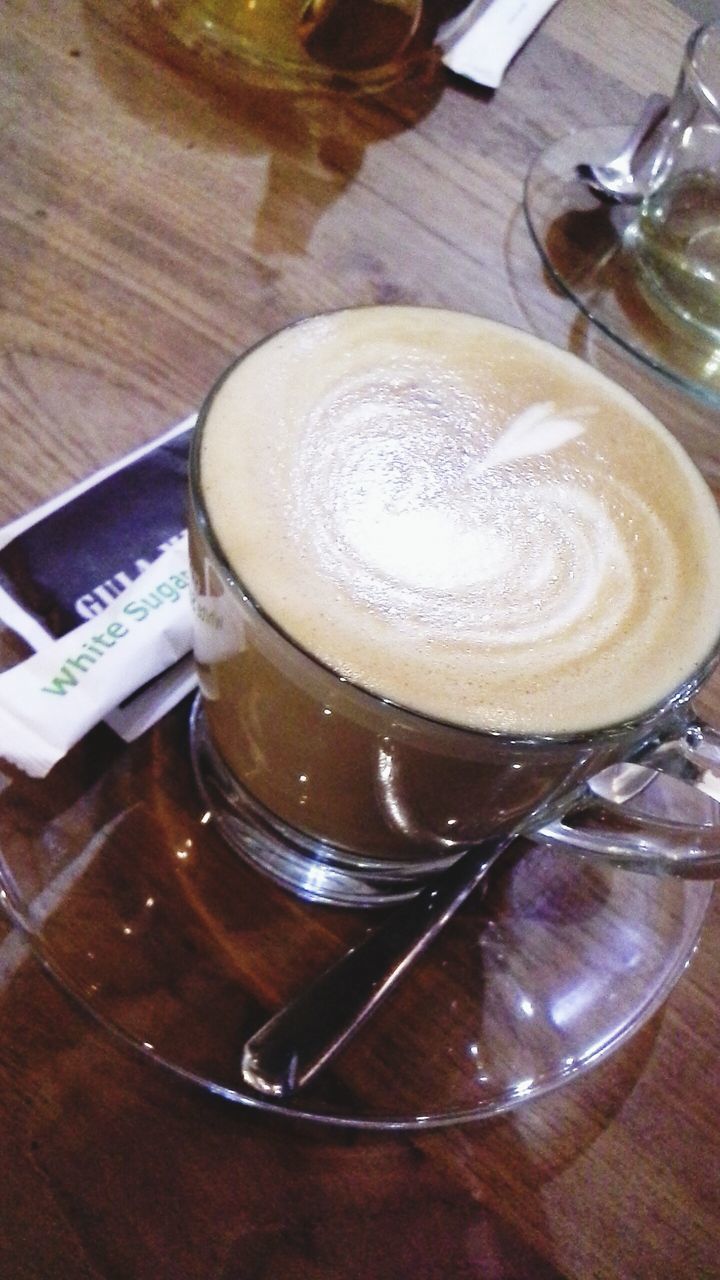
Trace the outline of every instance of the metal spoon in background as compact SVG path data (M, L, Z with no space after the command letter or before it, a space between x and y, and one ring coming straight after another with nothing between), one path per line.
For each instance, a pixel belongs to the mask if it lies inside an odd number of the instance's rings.
M659 94L653 94L646 100L641 114L618 155L603 164L584 162L576 166L577 175L590 189L599 198L616 203L636 204L641 202L645 194L645 187L642 181L642 153L647 149L643 146L651 139L660 123L667 114L670 103L669 97Z

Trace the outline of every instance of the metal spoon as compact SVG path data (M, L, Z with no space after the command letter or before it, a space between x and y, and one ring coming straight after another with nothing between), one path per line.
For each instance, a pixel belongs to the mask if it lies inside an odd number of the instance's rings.
M349 1041L476 888L515 839L511 836L486 840L463 854L456 862L416 895L392 912L378 928L345 955L259 1029L245 1044L241 1067L244 1083L266 1096L287 1097L308 1083ZM640 794L658 774L650 761L650 766L627 763L609 766L587 783L589 794L622 805Z
M670 101L665 95L653 94L646 101L639 118L617 156L603 164L584 162L576 166L576 174L590 189L599 198L618 203L638 204L642 201L645 191L641 178L642 168L639 157L645 143L649 140L668 111Z
M315 981L247 1041L242 1060L242 1074L246 1084L266 1095L285 1098L309 1082L359 1029L399 979L437 935L459 907L485 877L493 864L511 842L511 836L483 842L467 853L420 893L392 912L385 922Z

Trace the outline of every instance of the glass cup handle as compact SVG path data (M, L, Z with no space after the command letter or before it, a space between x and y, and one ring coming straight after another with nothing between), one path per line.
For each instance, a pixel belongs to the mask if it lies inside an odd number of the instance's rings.
M636 871L668 874L690 879L712 879L720 877L720 732L696 716L677 737L653 742L630 761L615 764L592 777L561 818L533 832L533 838L551 845L569 847L581 854Z

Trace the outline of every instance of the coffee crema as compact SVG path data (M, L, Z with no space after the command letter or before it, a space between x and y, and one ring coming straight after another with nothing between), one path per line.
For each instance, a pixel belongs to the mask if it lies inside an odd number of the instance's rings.
M519 734L568 734L620 723L644 713L680 685L707 658L720 631L720 515L703 478L670 433L631 396L576 358L533 337L476 317L426 308L370 306L305 320L257 346L230 371L212 398L201 444L200 477L206 510L227 563L260 607L291 639L341 676L411 710L463 727Z

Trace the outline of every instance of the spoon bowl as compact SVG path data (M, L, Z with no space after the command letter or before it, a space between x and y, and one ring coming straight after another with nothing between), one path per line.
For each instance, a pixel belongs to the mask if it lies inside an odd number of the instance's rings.
M644 197L648 154L648 144L654 141L657 129L666 116L669 108L669 100L665 95L652 94L646 101L639 117L618 154L603 164L584 162L577 165L576 174L598 198L614 203L639 204Z

